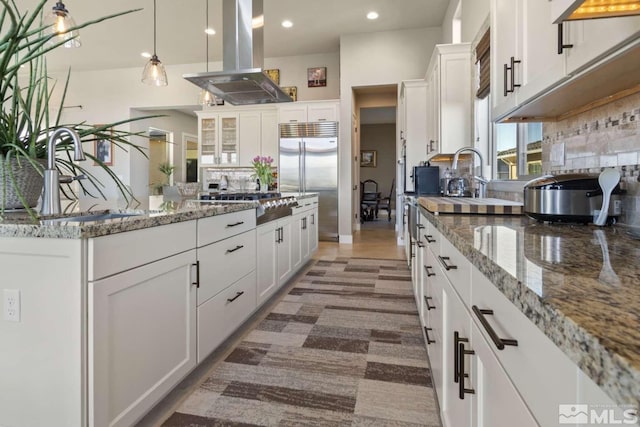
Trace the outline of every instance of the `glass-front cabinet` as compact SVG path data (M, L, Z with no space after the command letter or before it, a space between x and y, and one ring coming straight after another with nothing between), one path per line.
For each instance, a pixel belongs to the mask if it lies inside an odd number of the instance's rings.
M203 166L224 165L231 166L238 165L239 161L238 156L238 113L219 113L203 112L198 114L199 118L199 134L200 164Z

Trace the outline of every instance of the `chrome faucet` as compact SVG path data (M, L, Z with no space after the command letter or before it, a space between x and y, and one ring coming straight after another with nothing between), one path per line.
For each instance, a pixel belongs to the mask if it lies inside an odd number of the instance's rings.
M60 182L69 183L74 180L87 178L83 174L75 177L65 176L60 176L55 164L56 139L63 133L67 133L71 136L74 146L74 161L81 161L86 160L79 135L75 130L61 126L51 133L47 143L47 167L44 171L44 183L41 212L42 215L51 215L61 213L60 193L59 186Z
M479 197L482 198L486 197L486 185L488 182L488 180L484 178L483 171L483 158L479 150L472 147L463 147L455 152L452 164L452 168L455 172L457 170L457 166L458 160L460 153L466 151L470 151L478 155L480 162L480 175L472 177L479 183L478 194Z

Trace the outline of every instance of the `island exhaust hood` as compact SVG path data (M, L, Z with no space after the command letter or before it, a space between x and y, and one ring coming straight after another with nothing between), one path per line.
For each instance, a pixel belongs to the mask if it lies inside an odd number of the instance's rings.
M292 102L291 98L262 71L264 51L263 33L264 29L263 0L223 0L223 71L191 74L186 74L182 77L218 97L233 105L261 104L285 102Z

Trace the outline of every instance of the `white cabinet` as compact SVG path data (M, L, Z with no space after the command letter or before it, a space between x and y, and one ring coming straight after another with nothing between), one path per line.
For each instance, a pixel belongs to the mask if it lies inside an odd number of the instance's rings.
M318 227L317 223L318 197L312 197L299 200L299 205L293 208L292 239L292 267L295 271L308 261L312 254L317 250L318 244Z
M215 113L208 111L198 112L199 151L200 165L205 166L223 165L228 166L238 165L239 161L238 152L238 114L229 112L223 113Z
M296 270L301 266L303 257L302 252L304 249L302 240L306 237L307 247L308 251L308 234L305 230L306 217L305 212L294 212L292 218L290 246L291 256L291 269Z
M293 219L291 216L276 221L272 221L257 227L257 235L256 239L259 256L257 260L257 304L260 305L270 297L281 285L285 283L294 271L292 265L292 227Z
M472 104L471 89L471 46L467 43L436 45L432 55L426 78L428 84L427 117L426 115L427 131L426 155L432 157L437 154L451 154L464 146L468 146L471 139L471 108ZM423 159L422 154L419 159Z
M274 160L273 166L278 166L279 156L279 136L278 117L278 113L276 109L261 112L261 147L260 152L262 156L271 156ZM249 158L249 163L245 164L250 165L251 158Z
M255 110L251 111L244 111L239 113L239 159L238 164L243 166L247 165L251 165L251 160L256 156L261 154L261 134L262 130L261 121L262 119L260 111Z
M308 256L309 258L317 251L319 242L318 227L318 201L313 201L314 207L308 215L309 241L309 249Z
M282 123L309 122L330 121L334 122L339 120L339 101L311 101L309 102L302 102L284 103L279 105L279 122Z
M420 161L426 159L427 131L426 117L427 115L427 83L423 80L412 80L408 81L403 81L401 85L400 98L401 107L400 111L401 133L401 137L405 145L406 159L405 171L406 175L406 186L405 191L414 192L413 167L418 166Z
M287 217L287 218L279 220L277 225L278 227L276 231L279 233L277 252L277 276L279 285L282 285L290 276L292 272L292 231L293 221L292 217Z

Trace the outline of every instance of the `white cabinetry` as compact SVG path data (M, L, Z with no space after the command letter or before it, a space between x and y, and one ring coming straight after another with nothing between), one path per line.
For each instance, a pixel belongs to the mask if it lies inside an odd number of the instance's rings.
M200 166L213 166L218 165L229 166L238 165L239 161L238 154L238 113L216 113L205 111L198 113L199 152Z
M279 123L331 121L339 121L339 101L312 101L310 102L304 102L284 103L279 105Z
M196 309L195 271L196 253L194 249L196 221L186 222L97 238L89 240L89 262L92 280L88 283L89 355L89 425L101 426L112 425L131 425L147 411L196 365ZM144 259L150 252L156 259ZM173 244L156 246L160 241ZM111 251L114 246L118 248L117 254Z
M257 260L257 302L259 306L270 297L292 274L292 226L293 218L291 216L261 225L257 228L257 248L260 255Z
M405 145L406 161L405 169L406 179L406 186L405 191L414 191L413 170L413 166L418 166L420 161L426 159L427 129L427 83L423 80L408 80L401 83L400 100L401 107L400 112L400 119L401 127L400 137Z
M277 166L279 161L279 138L278 117L278 113L276 109L261 112L261 147L260 152L262 156L271 156L274 160L273 166ZM248 163L241 163L244 165L250 165L251 160L253 157L249 155Z
M428 84L427 114L426 118L427 136L426 153L429 158L437 154L452 154L460 148L471 144L471 46L467 42L458 44L435 45L426 77Z

